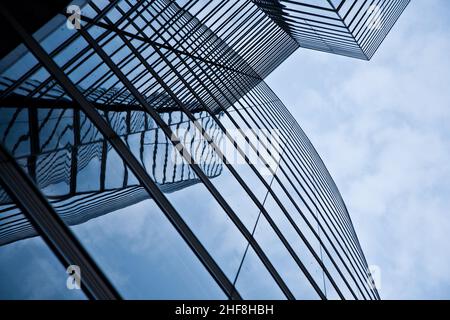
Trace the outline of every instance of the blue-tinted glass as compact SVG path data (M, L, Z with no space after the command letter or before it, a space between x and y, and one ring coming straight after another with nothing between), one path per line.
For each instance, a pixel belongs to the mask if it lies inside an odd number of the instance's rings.
M236 281L236 287L237 289L244 299L262 299L260 300L269 299L284 299L286 298L281 290L271 275L264 266L261 261L252 248L249 248L246 254Z
M291 291L297 299L319 299L318 295L314 290L310 283L283 244L276 235L267 221L264 217L261 216L255 231L255 238L263 249L286 284L287 284Z
M0 210L1 214L0 225L0 299L86 299L85 295L81 290L68 288L67 283L68 275L64 267L51 251L43 240L36 232L29 221L9 198L0 186Z

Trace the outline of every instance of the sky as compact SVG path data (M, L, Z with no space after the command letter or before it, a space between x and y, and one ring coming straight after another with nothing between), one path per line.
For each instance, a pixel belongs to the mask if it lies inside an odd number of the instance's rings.
M369 62L303 49L296 52L268 77L267 82L296 118L321 156L340 190L351 216L361 244L369 264L379 266L381 273L381 299L450 299L450 251L447 246L450 241L450 109L450 0L413 0L376 54Z

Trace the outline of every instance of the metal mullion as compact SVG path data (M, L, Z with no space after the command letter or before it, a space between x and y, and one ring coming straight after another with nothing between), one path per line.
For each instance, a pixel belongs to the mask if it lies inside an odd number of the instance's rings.
M104 23L100 22L98 22L94 24L95 26L100 27L114 31L118 34L120 34L125 35L144 42L148 42L159 47L169 50L174 51L179 51L173 47L169 45L164 45L153 40L150 40L147 36L143 37L135 35L129 32L122 30L119 29L112 25L108 25ZM213 64L217 64L215 63L217 62L209 61L206 59L193 55L187 52L183 52L181 51L177 53L189 56L196 59ZM93 20L87 17L86 17L81 18L85 21L90 21ZM230 68L224 65L220 65L220 67L225 68ZM235 70L239 73L241 71ZM92 2L91 6L94 5ZM247 75L250 76L252 75Z
M360 17L352 31L352 34L354 34L354 38L358 38L360 33L364 28L364 23L361 23L367 21L366 16L368 13L366 9L365 11ZM369 4L368 8L370 8L370 6L374 5L375 1L381 1L379 0L371 0L373 1ZM367 2L368 4L368 1L367 0L364 4L364 6L360 7L360 9L361 11ZM356 16L355 16L354 19L358 17Z
M277 60L272 61L272 63L268 64L264 61L260 61L266 58L266 60L271 58L269 52L267 52L258 57L254 60L251 61L251 63L258 66L262 66L268 68L268 66L272 66L273 64L277 65L281 62L278 55ZM273 50L271 51L279 49L277 48L284 49L285 44L280 40L275 41L275 47L271 49ZM259 42L255 42L252 46L257 46ZM274 31L276 30L275 28ZM285 50L280 50L283 51Z
M343 25L335 24L328 22L316 20L312 18L293 16L292 15L289 17L293 19L287 19L288 22L290 20L296 24L302 24L304 23L299 21L305 21L306 23L306 25L311 25L308 23L313 23L312 27L316 25L314 24L329 26L327 27L345 28ZM343 19L338 19L334 21L344 22L341 20ZM336 10L335 13L337 13Z
M111 72L107 72L101 76L96 82L96 88L100 88L102 84L103 84L110 80L115 75ZM121 88L118 92L109 98L104 104L108 104L109 101L114 101L114 99L122 94L126 91L125 88ZM133 56L129 56L124 59L117 64L120 66L125 66L133 60L132 57ZM110 89L115 88L115 87L120 81L118 80L110 86L103 94L97 97L97 100L100 100ZM124 44L117 49L112 52L111 55L115 55L117 53L123 48L126 46ZM86 79L85 78L85 77L81 79L75 84L79 84ZM104 64L103 63L103 62L101 62L98 67ZM130 73L134 71L130 70ZM88 90L91 90L92 86L91 88Z
M230 51L231 46L226 42L220 38L216 38L215 42L212 43L211 46L218 42L220 42L216 50L217 52L217 59L223 60L227 60L229 62L227 63L235 64L237 63L238 68L243 68L249 70L252 74L256 74L258 76L253 78L258 79L260 79L260 77L250 65L247 61L243 60L241 56L235 51ZM248 74L243 75L248 77Z
M200 24L206 26L207 26L207 21L208 21L214 17L217 16L217 13L224 8L227 2L228 1L223 1L216 5L202 20L198 19ZM210 27L211 31L214 26L224 15L225 14L220 14L222 15L218 15L217 19L213 22L211 22ZM237 5L237 2L235 2L229 9L235 7L233 6ZM220 36L218 33L216 34L219 36ZM244 0L246 1L248 0Z
M260 17L256 20L247 28L251 31L245 32L243 30L239 30L237 33L233 34L233 38L227 39L222 39L226 42L233 48L235 52L239 53L239 49L248 47L255 42L256 35L260 35L260 30L256 27L250 28L253 26L258 26L264 23L265 27L266 26L270 25L270 22L264 14L260 13ZM271 32L274 30L280 28L275 24L268 30L265 32Z
M203 27L207 29L202 33L203 35L206 30L207 30L211 33L208 37L208 39L211 35L214 36L214 33L208 28L198 23L197 23L195 27L188 33L192 35L197 39L202 36L195 37L195 32L197 32L199 27ZM185 36L181 38L177 45L179 48L181 42L182 44L184 40L185 41L191 40L191 37ZM207 60L203 61L203 62L212 64L216 64L221 67L224 68L224 66ZM166 24L164 28L163 27L163 31L167 31L170 27L170 24ZM187 25L191 20L189 18L188 22L184 23L183 27ZM230 69L236 72L240 73L243 71L238 70ZM174 14L176 15L182 11L178 11ZM176 20L180 20L184 16L179 16L181 17L180 18ZM251 76L253 75L247 74L244 75ZM204 44L207 41L203 41ZM225 68L228 69L230 68Z
M228 12L226 13L230 16L221 24L220 28L215 28L214 32L217 36L232 46L234 36L251 28L248 23L254 16L260 13L258 10L254 10L254 7L249 3L244 3L241 7L237 8L233 13ZM248 6L248 8L243 11L243 7L244 8ZM233 19L235 21L233 24ZM227 26L229 28L224 28Z
M365 20L364 18L364 23L358 31L358 33L356 37L359 44L360 44L361 48L364 48L364 44L368 36L370 39L370 35L374 33L379 33L377 32L382 30L382 28L379 30L375 29L377 28L372 29L367 26L367 23L371 17L372 13L371 12ZM375 5L376 7L380 9L381 12L386 13L388 13L384 10L386 9L386 5L389 5L389 1L383 0L378 0L378 1ZM386 16L386 14L383 14L383 21Z
M166 136L171 140L175 147L182 155L200 179L244 236L252 245L253 248L282 290L288 298L294 298L292 294L280 276L258 244L228 204L201 169L193 160L191 156L171 130L154 110L149 106L144 98L132 85L129 81L113 63L109 58L97 44L93 38L83 30L78 30L83 36L103 58L110 67L123 82L133 94L161 128ZM146 66L151 74L160 81L163 87L180 107L184 108L182 103L165 84L159 76L150 67L145 60L140 61ZM137 51L125 37L121 35L122 40L126 43L137 57L141 57ZM158 47L154 47L155 51L159 51Z
M285 192L299 212L302 215L301 211L296 205L295 201L294 201L283 187L283 185L280 180L279 182L280 186L284 189ZM269 191L274 198L277 202L279 206L283 207L281 203L277 201L277 198L275 194L269 189ZM308 220L303 216L303 219L307 222L305 223L309 224ZM352 292L352 288L347 284L348 287L351 292ZM346 278L341 275L344 281L345 282L346 282ZM309 226L310 228L313 232L314 234L314 229L310 226ZM330 254L330 260L334 261ZM335 267L339 274L339 268ZM316 238L320 241L321 241L319 237ZM325 246L322 244L322 248L323 246L325 249L326 250ZM264 183L266 181L263 181L263 185ZM339 293L339 290L336 291ZM268 188L267 185L266 188Z
M265 50L260 50L261 45L259 37L263 34L261 34L262 30L267 34L269 39L280 30L278 26L270 23L270 21L265 20L263 15L261 22L265 22L262 28L253 28L253 30L247 34L248 33L242 33L241 37L238 40L239 44L232 48L237 52L240 52L240 56L251 65L255 65L254 62L260 59L261 55L265 54ZM255 22L259 24L259 21ZM260 55L256 55L258 52ZM242 42L239 41L243 40ZM255 58L252 57L255 56ZM248 58L251 57L251 59Z
M287 46L285 46L281 43L279 43L276 47L272 48L272 52L277 52L277 50L282 50L280 51L284 53L281 55L279 55L277 59L272 61L268 63L264 63L265 67L262 72L264 77L264 78L278 66L289 56L296 50L300 47L299 46L297 42L293 41ZM284 36L290 39L288 35Z
M334 29L329 27L318 25L314 25L315 31L321 33L319 34L325 33L322 35L332 35L337 37L338 38L344 38L353 39L351 35L345 30ZM300 24L291 27L293 31L291 31L294 35L298 35L302 30L310 30L311 25L303 23L298 23Z
M229 64L230 63L234 63L233 59L236 60L236 53L234 54L234 58L230 59L225 56L231 52L227 49L229 46L224 40L219 37L216 36L216 39L212 42L210 47L215 45L215 43L219 42L219 46L217 47L216 45L216 51L218 51L217 55L217 59L222 60L227 60ZM204 32L209 31L210 34L207 37L203 42L208 42L211 37L215 35L211 30L205 28ZM241 59L238 63L242 65L243 63L245 68L249 69L254 73L255 73L246 62ZM223 47L226 47L225 50L222 50Z
M178 29L180 30L176 33L179 37L178 41L175 36L174 37L174 38L177 42L176 47L180 47L180 43L186 42L190 40L191 40L192 44L198 40L201 36L201 35L196 37L194 42L191 37L195 37L196 33L193 31L197 29L197 28L199 24L192 24L190 23L194 23L189 18L188 22L183 23L183 25ZM174 23L176 23L175 21L178 21L185 17L184 16L181 11L171 11L175 14L173 15L178 15L178 13L180 13L179 18L174 21ZM193 47L193 51L196 51L201 53L199 54L205 53L201 51L205 49L198 46L197 47ZM180 35L180 32L184 30L185 26L187 28L191 25L192 25L192 29L190 30L186 30L186 32L185 33ZM172 24L166 24L163 30L163 31L167 31L170 27L168 27ZM204 42L199 42L204 44L205 40ZM188 35L192 35L193 36L188 36Z
M206 29L204 30L208 30L210 31L210 35L208 35L208 38L214 36L218 37L217 38L216 41L220 39L221 38L216 35L218 34L214 34L211 30L211 29L205 27ZM202 24L199 23L197 27L199 28L202 27ZM231 17L229 17L224 23L230 20L227 20L232 18ZM192 32L191 30L191 33L196 30L194 28ZM246 5L241 6L243 7ZM220 56L219 59L220 61ZM247 75L250 76L252 75ZM206 43L206 40L205 41Z
M379 40L379 43L382 43L391 30L395 25L398 19L407 7L410 1L409 0L405 0L400 2L399 2L397 8L396 6L396 10L391 19L390 25L388 29L386 29L384 33L379 34L376 40ZM379 46L374 46L371 50L370 55L373 56L376 52L378 50Z
M357 21L356 19L360 14L362 11L362 10L370 0L364 0L364 3L359 7L357 11L354 15L352 19L348 25L348 27L351 31L353 35L354 30L355 31L359 24L361 20L361 19ZM352 28L352 26L355 21L356 21L357 24ZM351 10L348 11L346 15L347 17L348 15Z
M293 41L291 45L283 50L286 52L284 53L282 57L281 55L277 61L273 61L272 63L267 65L266 69L267 69L264 74L266 76L272 71L279 65L284 61L294 52L299 48L299 46L297 42Z
M312 176L314 176L313 174Z
M397 6L391 8L390 12L394 10L396 11L391 13L390 21L388 22L389 26L389 28L384 30L384 32L378 32L376 36L372 37L372 38L369 42L367 49L369 53L369 56L372 57L375 53L379 47L379 44L382 43L391 30L395 25L399 17L403 12L406 8L409 2L406 2L406 6L404 1L398 1Z
M315 34L319 36L326 41L331 44L341 44L345 46L351 47L351 45L355 45L358 49L358 42L350 36L347 35L349 34L343 34L341 35L332 33L332 32L318 30L318 28L315 29ZM299 28L295 30L295 35L298 36L303 36L303 38L305 38L312 37L306 28Z
M183 77L185 75L191 79L194 78L194 77L191 72L186 68L182 68L186 71L183 73ZM179 83L179 87L181 92L184 91L186 91L186 88L182 85L182 81L178 78L176 78L177 83ZM193 85L200 88L202 82L195 82ZM205 96L206 94L203 89L198 93ZM175 58L179 60L178 66L181 64L183 64L183 61L178 58ZM190 95L188 96L192 97L194 96ZM180 70L180 75L182 70ZM177 70L179 69L177 66ZM174 92L176 91L174 90L173 90ZM188 95L188 93L185 94ZM173 60L175 60L174 58ZM174 77L176 77L175 75Z
M86 61L94 54L86 54L90 50L87 45L85 48L75 55L62 66L63 71L64 70L69 67L73 67L71 71L66 72L66 74L69 74L77 69L79 65ZM105 14L110 10L106 11L104 10L97 13L99 14L86 25L94 24ZM35 89L35 93L39 91L43 88L50 82L51 78L49 78L42 82L40 86ZM109 36L111 32L106 32L99 37L99 41L100 41ZM119 18L116 24L120 23L125 20L126 16ZM80 61L76 65L72 65L85 54L87 55ZM139 5L135 5L132 9L129 14L131 14ZM110 7L114 3L117 1L114 1L106 7ZM48 87L46 92L48 92L53 86ZM112 40L113 38L112 36L105 44ZM77 35L78 34L74 35L74 40L76 39Z
M339 19L331 16L327 16L325 15L312 12L305 11L292 8L291 8L287 6L284 9L289 17L289 12L294 12L292 13L300 14L300 16L293 15L293 17L303 19L301 15L311 16L317 18L321 18L325 20L330 19L328 20L340 21ZM326 8L321 8L322 12L323 11L333 12L333 10L323 10ZM271 5L266 5L269 6Z
M223 15L217 17L216 21L212 24L210 29L220 38L224 39L229 39L230 35L234 34L240 29L246 28L246 25L250 18L258 13L254 9L254 7L250 1L245 1L238 7L236 7L239 1L235 1L235 3L230 7L227 10ZM214 24L221 22L215 27L214 29ZM223 21L220 22L221 18Z
M320 173L319 176L320 178ZM351 227L350 230L352 229Z
M348 16L353 10L353 9L359 0L352 0L354 1L353 3L348 9L346 13L343 17L344 23L347 20ZM342 6L345 2L346 1L342 1L340 5L336 8L337 12L340 12L342 8ZM350 28L350 25L349 26Z
M395 25L397 20L395 20L386 31L384 34L379 36L380 43L384 41L384 40L387 36L391 30ZM397 19L402 14L407 7L409 3L409 0L405 4L399 11L397 15ZM378 45L377 47L373 48L370 53L370 57L374 57L373 56L377 51L379 47Z
M183 11L188 12L194 17L198 16L200 13L201 12L207 8L213 1L214 0L210 0L204 4L204 6L199 9L196 13L192 14L188 11L191 9L198 3L199 3L199 0L193 0L191 1L187 1L186 4L182 7L180 7ZM174 5L178 4L174 1L162 0L166 2L166 3L170 3L171 5L176 4Z
M103 84L108 81L112 78L113 74L109 72L106 72L99 77L96 82L96 87L91 87L87 89L86 90L83 94L87 95L94 91L96 89L100 88L102 84ZM101 62L94 68L77 81L75 84L78 85L80 84L95 72L95 70L102 66L103 62L99 61ZM106 89L104 93L97 97L96 96L97 100L101 100L102 97L106 95L106 93L118 83L118 81L117 81L111 85L110 88ZM72 72L76 71L77 67L74 67L71 72L65 73L68 75ZM122 91L118 91L115 96L120 95ZM79 62L78 66L82 64L84 62ZM121 50L121 46L117 50L117 51ZM46 93L41 93L41 97L42 96ZM110 98L111 101L114 96ZM123 62L122 60L121 63Z
M293 184L294 190L296 188ZM315 204L312 200L311 202L315 205ZM287 177L289 176L285 174L286 178ZM293 176L297 179L295 175ZM325 219L324 222L326 222L327 223ZM302 186L301 183L300 186ZM306 193L307 195L309 194L307 193ZM292 183L291 184L292 186ZM313 194L314 194L314 193L313 192ZM319 203L320 203L320 202L319 201ZM329 227L329 226L328 225L328 227ZM330 230L331 232L331 229ZM333 233L332 232L332 234L333 234ZM339 242L338 241L338 243L339 243ZM344 252L345 252L345 251L344 250ZM345 264L345 263L344 262L344 264Z
M279 180L280 185L282 185L282 184ZM293 203L295 202L291 200ZM294 188L296 187L294 186L293 186ZM286 173L285 175L287 176ZM231 118L232 120L232 117ZM291 184L292 184L292 183L291 182ZM294 203L294 205L295 205L295 204ZM306 203L306 205L307 205L307 204ZM345 281L345 280L344 279L344 281Z
M222 2L207 13L201 19L196 17L199 16L199 13L207 8L213 1L211 0L209 2L205 3L203 7L195 14L195 18L188 10L186 12L193 16L193 17L201 22L201 23L206 25L206 21L207 21L213 17L222 7L224 7L226 2L222 1ZM200 2L199 0L195 0L192 5L191 8L195 5Z
M308 154L307 152L306 154ZM297 136L297 138L298 138L298 137ZM314 162L313 161L313 163L314 163Z
M152 108L147 103L143 97L137 91L123 74L117 68L108 57L96 43L94 39L88 34L84 30L80 30L83 36L94 48L102 57L109 66L113 69L116 74L136 97L161 128L168 138L169 137L176 148L188 162L190 166L199 177L214 197L219 203L248 241L251 242L253 247L271 273L278 282L280 286L288 297L293 297L290 292L259 246L227 203L198 166L197 164L193 163L193 160L189 154L181 144L178 138L174 135L172 131ZM182 104L175 96L172 96L170 88L166 87L163 81L161 84L165 89L180 106L181 108ZM127 42L135 55L139 57L139 53L134 51L134 49L126 38L122 36L125 42ZM155 78L160 80L159 76L150 69L149 70ZM141 61L146 64L145 60Z
M380 43L375 41L380 38L380 35L387 32L384 27L387 24L391 26L391 28L395 24L396 18L395 12L398 7L402 4L401 0L395 2L395 3L391 2L387 2L383 0L380 10L384 13L380 18L380 22L383 26L378 30L375 28L371 30L367 27L364 31L360 36L360 43L364 50L368 52L369 55L373 50L373 48L379 46ZM368 19L371 17L369 15Z
M304 242L308 242L307 241L306 239L301 237ZM339 294L339 289L337 288L336 289L336 290ZM214 121L220 122L217 119ZM330 278L331 282L333 282L332 278L331 280ZM269 188L267 185L266 188ZM261 210L264 211L265 211L265 209ZM297 231L298 232L299 232L298 228ZM324 268L324 266L321 267ZM233 139L232 142L234 141ZM292 224L292 219L291 222ZM319 264L320 266L320 261ZM295 225L295 223L293 224ZM295 226L294 227L295 230ZM343 297L342 295L341 297ZM310 249L311 251L311 248Z
M242 59L240 59L235 52L231 52L227 49L229 48L228 44L221 39L217 38L213 41L202 39L202 36L198 36L193 42L197 43L201 46L203 46L202 50L205 50L205 54L213 54L216 59L226 61L230 64L235 66L238 70L243 68L249 70L253 74L257 75L254 70L250 68L248 64ZM210 34L205 38L207 39L211 37L208 36L213 34L210 30L206 30ZM242 73L241 76L250 76L245 70L243 75ZM209 43L207 47L203 47L205 46L201 43ZM254 76L253 79L259 79L259 76ZM233 72L233 70L229 70Z
M328 11L332 11L332 9L325 7L320 6L307 3L302 3L297 1L289 0L282 0L279 2L284 2L300 6L302 6L314 9ZM342 0L340 1L344 1L346 0Z
M155 201L171 222L188 244L196 255L220 286L231 299L240 299L239 295L223 272L182 219L171 204L159 189L123 142L108 125L95 109L78 90L69 79L50 58L50 57L40 46L10 15L6 14L5 17L14 27L19 32L25 43L33 53L49 71L62 85L80 106L97 128L108 140L131 169L136 177Z
M20 167L11 155L0 145L0 182L8 193L11 198L16 202L30 222L65 267L76 264L83 272L83 280L81 284L82 289L89 298L102 299L121 299L120 295L115 289L72 233L25 172ZM3 9L0 5L0 13L4 15Z
M287 248L291 255L295 255L293 259L302 265L298 258L295 258L296 255L286 240L284 238L281 233L277 228L272 220L265 210L265 209L259 202L250 190L243 181L238 175L234 170L231 165L228 164L227 160L219 150L219 148L215 145L211 138L205 133L204 133L204 129L200 126L199 130L204 134L204 137L213 147L212 149L217 152L220 157L223 158L223 161L244 189L249 195L255 203L259 208L259 209L265 213L265 216L269 223L275 231L279 236L284 244ZM188 110L183 110L194 123L197 123ZM308 279L308 274L305 268L306 275ZM196 98L200 101L202 100L199 97ZM322 298L326 298L323 295ZM321 290L317 288L316 290ZM312 279L309 281L313 281Z
M287 216L291 223L299 234L301 239L303 240L309 249L313 252L315 251L309 246L309 242L304 237L293 221L289 219L289 216L283 205L279 201L277 197L273 193L274 199L278 200L278 204ZM321 265L321 261L319 262L320 259L316 256L315 257L316 259L319 264L324 270L330 280L330 281L334 286L337 293L340 294L341 298L343 298L343 297L340 293L340 291L336 286L333 280L329 274L328 274L324 265ZM219 120L209 111L211 115L215 120L218 124L221 129L226 133L225 127L221 126L221 125ZM238 150L242 152L240 153L246 158L245 154L243 155L243 153L232 138L228 136L228 137ZM248 164L249 164L254 171L255 173L256 169L248 162L248 159L246 159ZM259 176L258 177L261 181L265 182L263 178ZM265 185L266 189L270 190L270 187L267 185ZM260 210L264 213L266 213L264 208ZM222 94L227 100L226 95ZM308 222L306 218L303 219L308 223ZM349 287L350 291L352 291L351 287ZM330 259L333 260L333 259L330 255ZM295 202L291 200L294 204L295 206ZM343 280L346 281L344 277L343 276ZM311 228L313 231L314 232L314 228ZM321 241L319 237L318 236L319 241ZM192 71L192 73L194 73L195 74L196 73ZM219 104L218 100L216 102ZM205 85L206 90L208 90L206 87ZM225 163L227 162L224 159ZM297 209L299 210L298 206ZM231 101L228 102L231 103ZM339 270L338 267L337 270ZM314 257L314 252L313 255Z
M72 66L72 70L68 74L76 70L83 62L92 57L93 53L85 56L77 65L73 65L76 61L88 52L90 48L87 46L63 65L62 68L64 70L69 67ZM38 93L41 89L45 88L47 84L52 80L49 78L42 82L39 86L35 88L33 92L29 94L30 96ZM102 17L102 16L108 12L104 10L97 13L99 14L90 22L88 24L94 23ZM99 36L99 42L105 38L112 33L108 31ZM126 15L123 16L115 23L118 24L126 20ZM41 93L41 97L46 91L47 92L55 86L49 86L45 92ZM130 15L139 5L135 5L129 13ZM72 41L76 39L77 35L73 35L74 39ZM105 44L112 40L114 36L109 40ZM50 55L53 57L52 52ZM112 5L115 1L112 1ZM111 7L109 5L107 8Z
M350 242L351 244L355 244L351 241ZM358 250L355 252L360 252ZM355 261L360 261L358 259ZM341 236L340 234L339 236ZM309 176L309 175L308 174L308 176ZM314 194L314 193L313 192L313 194ZM320 202L319 203L320 205ZM326 203L326 202L325 201L325 203ZM344 243L345 243L345 242L344 241Z
M36 65L31 68L20 78L10 87L9 87L4 91L0 94L0 98L4 97L10 93L22 83L36 72L37 72L40 66L38 62ZM68 38L50 53L51 58L63 50L72 42L79 36L76 34ZM97 15L95 20L100 20L102 16L106 14L112 7L114 7L118 0L110 0L110 4L103 9L99 15Z
M321 36L317 34L315 29L314 26L309 25L305 19L306 24L305 25L309 26L310 29L312 33L312 35L315 35L317 39L318 42L323 44L328 50L328 52L334 53L334 52L333 48L329 46L329 45ZM299 42L299 45L302 46L302 43Z
M291 182L289 178L288 181L290 182L294 189L295 191L296 187L292 184L292 180ZM280 185L284 190L282 182L281 181L278 181ZM285 190L284 189L285 193L288 195L289 199L290 197L289 193ZM296 205L295 201L292 200L292 197L291 200L295 207ZM308 208L309 206L303 199L303 201ZM297 190L297 192L301 199L302 197ZM288 179L288 176L285 172L284 174ZM314 216L311 210L310 211L311 213L313 217L315 217ZM314 230L312 228L312 230L314 234ZM301 211L298 207L297 210L299 210ZM304 218L305 220L307 219L305 218ZM345 278L344 281L346 281ZM284 169L283 170L284 172Z
M81 60L71 58L62 68L68 76L73 72L76 72L78 68L89 60L93 57L93 53L87 54L83 57L83 55L80 55ZM52 81L51 76L44 81L29 94L29 97L39 93L39 97L44 96L48 92L49 92L54 88L56 84L48 85ZM76 83L80 83L86 79L91 75L101 66L101 62L100 62L88 72L79 79ZM82 52L86 49L86 54L89 50L87 44L86 47L80 51ZM70 67L70 70L65 70L65 69ZM59 96L62 97L64 93ZM74 57L78 55L77 53Z

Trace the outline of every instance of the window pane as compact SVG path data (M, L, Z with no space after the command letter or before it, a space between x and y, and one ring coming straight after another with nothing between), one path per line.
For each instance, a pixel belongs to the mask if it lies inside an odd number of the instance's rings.
M84 299L86 298L82 290L72 289L71 291L67 286L67 279L68 275L65 269L40 236L36 232L29 221L9 198L0 186L0 299Z

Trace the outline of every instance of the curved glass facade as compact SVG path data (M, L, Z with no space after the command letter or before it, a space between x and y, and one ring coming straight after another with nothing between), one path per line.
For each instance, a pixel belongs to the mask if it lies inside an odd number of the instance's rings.
M288 110L264 81L265 77L300 46L322 50L312 38L321 34L321 43L331 48L329 52L369 59L380 42L369 47L345 21L368 9L355 3L370 1L185 1L95 0L78 2L67 15L59 14L35 32L13 6L1 4L0 11L10 30L23 43L0 60L0 298L197 299L380 299L377 290L371 283L367 264L349 214L336 186L312 144ZM376 39L386 34L409 1L388 0L378 7L389 22L377 29ZM65 268L76 265L81 269L81 290L70 290ZM343 25L356 42L350 45L352 53L336 44L333 34L340 33ZM339 22L338 31L330 30L328 19ZM27 275L26 269L36 264L37 273ZM29 286L22 285L17 278L28 279ZM9 277L7 270L19 270Z

